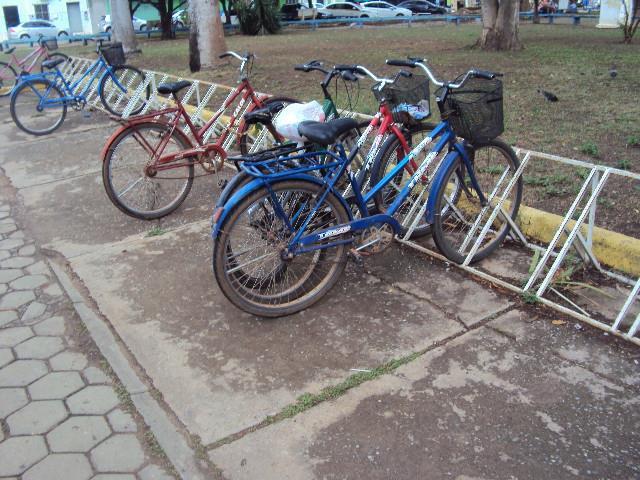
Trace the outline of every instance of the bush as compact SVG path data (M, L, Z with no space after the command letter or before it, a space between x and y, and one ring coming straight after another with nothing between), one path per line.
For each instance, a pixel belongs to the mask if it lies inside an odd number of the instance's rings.
M258 35L261 31L273 34L277 32L280 28L278 16L278 6L271 0L254 0L249 4L242 2L244 1L237 2L236 6L237 14L241 32L247 35Z

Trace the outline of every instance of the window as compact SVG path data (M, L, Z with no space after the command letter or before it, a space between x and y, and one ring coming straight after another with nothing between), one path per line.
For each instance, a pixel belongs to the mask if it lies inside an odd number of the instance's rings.
M48 4L34 4L34 11L36 18L47 20L49 20L49 17Z

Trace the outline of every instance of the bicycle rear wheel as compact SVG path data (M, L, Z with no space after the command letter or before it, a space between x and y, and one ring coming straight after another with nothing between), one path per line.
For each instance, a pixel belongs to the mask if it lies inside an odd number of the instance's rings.
M19 84L11 97L10 108L11 116L18 127L27 133L38 136L48 134L60 127L65 119L67 108L65 96L57 85L47 79L35 79Z
M461 264L471 251L493 209L505 191L507 186L513 177L519 165L519 161L512 148L501 140L496 139L474 145L472 156L473 169L484 196L489 200L490 195L495 194L485 209L481 206L477 193L471 184L469 174L460 157L449 168L444 177L444 181L438 185L438 191L434 208L436 213L433 228L434 239L438 248L447 258L456 263ZM505 199L501 211L493 222L471 261L476 262L490 255L504 240L510 229L510 225L505 218L505 214L515 220L518 212L522 196L522 178L520 178ZM466 188L457 198L453 198L453 193L462 180Z
M249 195L229 213L214 240L213 267L217 282L226 297L241 310L262 317L278 317L295 313L308 307L318 301L334 286L346 264L346 249L345 245L298 254L291 259L283 258L282 254L294 233L289 230L268 189L262 188ZM322 192L322 187L312 182L304 181L285 180L271 185L280 206L295 230L303 224ZM305 231L306 234L348 222L349 215L343 203L331 192L318 208ZM337 240L340 236L333 236L321 242L326 243Z
M0 97L9 96L16 85L18 81L18 75L14 68L9 64L5 62L0 62Z
M153 165L159 157L191 148L189 141L176 130L172 130L168 125L150 122L132 125L117 136L108 148L103 163L102 173L105 190L112 203L124 213L135 218L149 220L163 217L177 209L187 196L193 184L194 172L194 163L185 164L189 159L176 160L176 167L155 172L146 168ZM166 142L166 147L161 147L162 142Z
M150 85L144 87L145 77L144 73L138 69L134 67L126 65L112 67L112 72L106 72L101 79L99 87L99 93L101 101L107 110L112 114L121 117L129 105L129 116L135 115L141 112L149 98L151 93Z

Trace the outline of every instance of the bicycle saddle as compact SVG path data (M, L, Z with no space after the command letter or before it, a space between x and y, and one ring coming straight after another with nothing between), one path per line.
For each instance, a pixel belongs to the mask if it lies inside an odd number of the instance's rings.
M355 119L349 118L340 118L324 123L322 122L308 121L301 122L298 127L298 131L301 136L314 143L322 145L329 145L335 143L339 136L348 131L357 127L358 123Z
M50 69L54 68L60 64L65 62L65 59L60 58L58 59L52 59L44 61L41 64L43 68Z
M269 104L262 108L255 110L244 115L245 121L249 124L253 124L260 123L265 124L271 122L275 114L284 108L284 102L274 102Z
M4 51L5 54L12 54L16 47L12 47Z
M184 80L181 81L158 84L157 91L162 94L174 94L187 87L191 85L191 82Z

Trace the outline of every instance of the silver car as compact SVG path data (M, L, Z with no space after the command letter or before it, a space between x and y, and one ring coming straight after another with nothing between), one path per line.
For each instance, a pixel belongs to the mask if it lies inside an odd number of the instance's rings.
M59 35L69 35L66 31L58 29L56 25L49 21L40 19L33 19L12 27L8 28L8 39L13 40L20 39L24 40L31 39L36 39L41 36L48 37L55 37Z
M146 31L148 27L147 26L147 21L143 19L133 16L132 20L134 31ZM98 26L99 26L100 31L105 32L110 32L111 28L111 22L110 15L106 15L101 18Z

